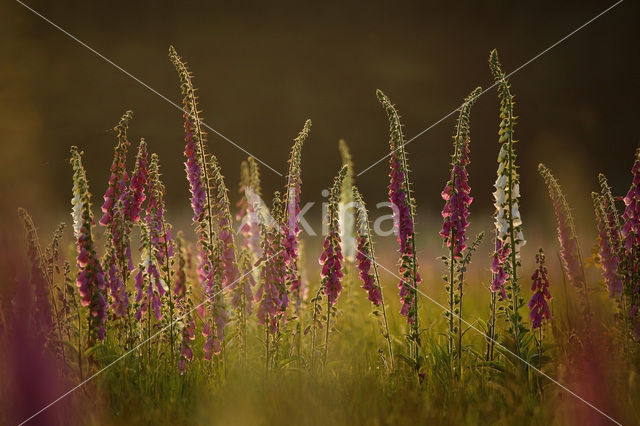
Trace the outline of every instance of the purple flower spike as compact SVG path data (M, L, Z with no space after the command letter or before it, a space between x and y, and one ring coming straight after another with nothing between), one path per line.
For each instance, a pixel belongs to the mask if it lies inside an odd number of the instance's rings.
M543 321L549 321L551 318L551 313L548 304L552 297L549 291L549 282L547 276L547 270L544 264L545 257L541 248L539 252L536 256L536 261L538 267L532 276L532 284L531 288L533 295L528 304L530 311L529 317L531 321L533 330L534 329L541 327Z

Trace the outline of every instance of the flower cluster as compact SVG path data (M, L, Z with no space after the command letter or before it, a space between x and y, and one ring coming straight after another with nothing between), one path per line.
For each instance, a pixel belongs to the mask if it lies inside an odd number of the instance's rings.
M520 258L520 250L526 243L522 230L522 221L519 210L520 190L516 162L514 131L515 124L514 103L507 77L502 70L497 51L493 50L490 54L489 61L490 69L497 86L500 103L499 145L501 144L497 160L498 164L497 177L494 186L494 205L496 209L495 220L496 238L500 243L496 242L497 249L494 258L494 263L501 262L491 268L501 273L494 273L493 291L502 291L506 278L503 274L505 269L509 269L513 279L512 285L514 296L514 303L517 303L517 294L519 290L516 280L516 259ZM512 259L510 269L506 264L508 256L502 252L507 250L511 253Z
M128 188L129 176L126 170L126 157L130 143L127 136L128 123L132 116L132 111L127 111L122 117L119 123L114 129L117 133L118 142L114 150L114 157L110 171L110 176L102 207L103 215L99 223L103 226L107 227L108 241L104 268L107 272L107 278L112 300L111 308L116 316L123 317L127 315L129 303L128 295L124 284L127 279L132 268L132 263L129 237L132 224L124 214L124 206L129 194Z
M509 247L505 245L500 239L496 239L496 244L491 267L493 278L491 285L491 291L495 293L500 293L501 300L505 300L507 296L506 294L505 285L509 275L506 271L507 260L510 253Z
M51 314L51 307L48 294L48 284L39 241L36 228L31 217L25 209L19 207L18 212L22 220L27 236L27 256L31 266L31 284L33 289L34 303L32 315L34 323L34 331L37 333L38 341L43 342L48 339L53 328L53 324Z
M126 111L119 123L114 129L117 133L118 141L114 149L114 158L110 170L110 176L107 189L104 196L104 202L101 208L103 215L99 222L103 226L107 226L113 222L115 211L118 203L126 190L129 179L126 169L126 159L127 153L130 143L126 134L128 123L133 115L132 111Z
M138 321L146 313L150 303L158 322L162 317L162 298L169 289L166 281L162 276L162 272L168 280L170 276L169 263L173 253L173 245L170 234L171 229L164 220L164 186L160 179L159 162L156 154L152 154L148 174L146 217L142 227L142 261L135 279L135 283L137 291L136 302L141 303L136 313Z
M296 301L297 306L300 302L300 287L301 283L298 268L298 247L299 243L298 238L300 232L299 221L300 205L301 183L301 157L303 145L309 134L311 126L311 120L306 120L303 128L294 141L291 151L289 161L289 169L287 177L286 194L286 218L283 222L285 258L285 262L287 271L287 284Z
M563 192L558 182L548 169L543 164L539 164L539 172L546 182L551 200L556 214L558 238L561 248L561 256L566 274L570 283L578 288L582 288L585 284L585 280L573 218L569 207Z
M206 324L202 332L206 339L204 350L206 359L210 359L212 353L219 354L224 337L224 329L229 319L224 302L223 290L236 282L238 271L235 262L235 255L230 208L227 190L216 157L206 153L206 135L202 128L192 76L185 63L171 45L168 56L179 74L183 99L185 138L186 145L184 153L186 158L185 166L191 194L191 202L194 213L193 219L198 237L198 256L199 260L198 277L203 286L207 304L198 311Z
M640 250L640 148L636 152L636 157L631 171L633 176L632 183L628 191L623 200L625 205L624 212L622 218L624 222L622 228L623 247L629 264L627 274L627 278L629 282L625 289L625 293L629 293L631 297L631 307L629 315L634 324L634 333L637 339L640 335L640 281L638 281L638 264L637 257Z
M357 189L353 186L353 192L355 203L358 209L356 216L357 220L357 238L356 259L359 275L363 283L362 287L368 294L368 298L375 306L379 306L382 302L382 295L379 283L377 281L377 277L372 271L372 260L374 259L373 246L370 235L368 216L363 198Z
M101 264L94 249L92 233L93 217L91 206L89 187L85 170L82 164L82 154L74 145L71 149L71 157L70 161L73 169L73 182L72 215L74 222L74 228L78 251L77 264L79 272L77 280L77 284L81 297L81 305L89 307L89 347L97 340L103 340L105 336L105 324L107 313L107 301L105 295L106 285Z
M623 286L621 277L618 273L618 269L620 261L618 254L619 244L620 240L618 231L613 222L615 220L613 211L609 205L609 199L596 193L592 193L593 202L596 214L596 220L599 237L599 247L598 254L603 271L605 282L609 291L609 296L613 298L621 295Z
M282 250L282 244L285 237L284 233L279 226L269 227L263 217L262 209L256 204L258 215L262 230L262 255L256 265L263 263L260 273L260 284L253 299L260 302L257 313L258 323L262 325L268 325L271 332L278 331L280 315L286 310L289 303L287 292L286 279L287 275L286 250ZM274 195L272 214L279 225L284 215L284 204L280 198L280 194L277 190Z
M185 167L188 181L190 186L191 200L191 204L194 214L193 219L195 222L202 220L204 210L207 196L204 186L203 179L203 165L200 161L197 153L198 147L194 135L193 121L189 115L185 113L185 124L184 122L186 144L184 154L186 158Z
M402 278L398 285L400 290L399 294L402 302L401 314L406 317L409 324L417 328L417 287L421 281L416 260L414 221L414 201L411 195L408 176L409 171L404 146L404 140L398 114L395 108L387 97L379 89L376 93L389 118L390 124L390 183L388 187L390 200L394 211L394 226L398 236L400 259L399 273Z
M630 188L624 198L625 209L622 217L624 221L622 229L622 236L624 240L624 247L627 252L631 252L631 250L640 246L640 148L636 153L636 158L632 168L633 180Z
M178 232L176 243L177 267L173 292L174 292L177 307L181 320L177 323L181 328L180 333L181 337L180 350L180 357L177 365L179 373L182 374L186 371L186 363L191 361L193 358L192 342L195 338L195 322L192 314L193 304L190 297L190 287L187 282L187 254L184 239L182 233Z
M140 215L142 211L142 205L146 198L145 192L145 188L147 184L148 176L148 156L146 142L141 138L138 148L138 152L136 158L136 163L129 187L123 203L124 217L130 222L135 223L140 219Z
M538 267L532 276L532 284L531 289L533 295L528 304L530 311L529 317L531 321L533 330L534 329L541 327L543 320L549 321L551 318L551 313L548 304L552 297L549 291L549 282L547 276L547 270L544 264L545 259L544 254L541 248L536 256L536 262Z
M261 257L260 236L260 229L254 204L259 201L261 196L260 177L258 165L256 161L253 157L248 157L247 161L241 162L241 171L240 188L241 198L237 204L239 209L235 219L240 222L239 232L243 237L241 248L249 248L257 257Z
M343 166L340 172L336 178L330 192L327 217L328 231L324 241L322 253L318 261L322 267L321 274L322 279L321 284L327 297L329 305L333 306L338 298L342 289L341 281L344 275L342 266L343 258L341 244L338 216L338 205L343 181L347 173L348 166Z
M454 153L452 157L452 164L451 177L441 194L445 204L442 211L443 227L440 233L448 247L452 249L453 258L461 258L466 245L466 230L469 225L469 207L473 200L470 194L470 188L468 182L468 174L466 168L470 161L469 157L470 131L470 109L481 92L482 88L476 88L467 98L461 107L454 137Z

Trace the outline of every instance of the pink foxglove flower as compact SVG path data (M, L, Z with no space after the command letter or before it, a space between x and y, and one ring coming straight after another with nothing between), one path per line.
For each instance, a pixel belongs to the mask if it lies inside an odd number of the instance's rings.
M129 122L132 116L132 111L127 111L122 117L119 123L114 129L118 135L118 142L114 150L114 158L110 170L110 176L108 186L104 196L104 201L102 208L103 215L100 221L100 225L107 226L112 222L116 206L127 186L129 179L126 169L126 159L127 153L130 143L127 137L126 132Z
M142 205L146 198L144 190L148 179L148 156L146 142L142 138L139 144L135 167L128 190L123 196L123 206L125 218L131 222L136 222L140 219L140 215L142 211Z
M127 316L129 303L128 295L124 284L129 276L132 266L130 247L130 232L132 224L123 214L123 203L128 190L129 178L126 169L126 157L130 143L127 137L128 123L132 116L132 111L127 111L122 117L119 123L114 129L117 133L118 142L114 150L114 157L110 171L110 177L108 187L104 196L104 202L102 206L103 215L99 223L107 228L107 251L104 268L107 273L107 278L112 300L111 307L117 317Z
M18 211L23 223L26 234L27 244L27 255L31 268L30 267L31 288L33 291L34 304L31 310L34 326L33 328L36 333L36 340L44 346L45 340L50 339L53 328L52 313L49 295L48 281L46 277L46 271L41 254L42 253L36 228L30 215L25 209L19 207Z
M260 237L260 228L254 204L260 201L261 197L260 176L258 164L253 157L248 157L247 161L241 162L241 171L240 192L242 196L237 205L239 209L235 219L240 222L239 232L243 237L241 245L244 248L249 248L255 256L254 259L261 256Z
M339 230L338 211L338 206L342 184L347 172L347 166L344 166L335 180L332 188L330 194L328 209L328 232L323 245L323 250L319 260L320 265L322 265L321 275L324 292L328 299L329 306L333 306L338 298L342 289L342 279L344 275L342 266L343 260Z
M640 251L640 148L636 152L635 160L631 171L633 176L632 183L628 191L623 200L625 205L624 212L622 216L623 221L622 232L623 245L628 264L627 278L629 283L627 291L631 294L631 307L629 315L634 325L634 333L637 339L640 337L640 281L636 278L639 276L637 256Z
M563 192L558 182L548 169L541 163L538 168L547 185L550 197L556 214L558 238L561 248L561 256L566 274L570 283L578 288L582 288L586 285L582 262L573 219L570 209Z
M547 270L544 264L545 257L541 248L536 256L536 262L538 267L532 276L532 284L531 289L533 295L528 304L530 311L529 317L531 321L533 330L534 329L541 327L543 321L549 321L551 318L551 313L548 304L552 297L549 291L549 283L547 275Z
M276 191L273 202L272 214L276 221L276 225L270 228L263 218L266 213L259 209L258 214L262 229L262 256L256 264L262 263L260 274L260 284L253 299L259 302L257 314L258 323L269 327L270 332L274 333L278 330L280 319L289 304L288 294L286 283L287 271L286 254L282 247L285 234L278 225L284 216L284 205L280 199L280 194Z
M148 172L147 199L146 216L141 228L142 259L135 280L135 286L137 291L136 302L140 304L136 314L136 319L141 320L148 310L152 309L158 322L162 319L162 298L169 289L165 279L163 278L162 273L166 276L170 273L167 265L173 253L173 244L170 237L170 227L164 222L164 187L160 179L159 163L157 155L153 153Z
M442 229L440 233L448 247L452 249L453 259L462 258L462 253L466 247L466 230L469 225L469 208L473 200L470 194L470 188L468 180L467 166L470 162L469 156L470 132L470 109L481 92L481 88L477 88L467 98L461 108L454 138L454 153L452 157L452 169L450 178L441 194L445 204L441 214L444 220Z
M191 290L187 280L187 258L188 254L185 247L185 243L181 232L178 232L176 240L177 247L176 254L178 261L175 277L174 292L176 305L178 314L181 320L177 322L181 338L180 347L180 355L177 365L180 374L184 374L187 363L193 359L192 343L195 338L195 322L192 315L193 305L190 294Z
M311 120L306 120L303 128L294 141L289 160L289 169L287 177L285 209L286 207L286 219L283 224L285 257L285 261L287 272L287 284L296 301L296 306L299 306L301 298L300 290L301 286L300 275L298 269L298 247L299 243L298 238L300 231L299 223L300 205L301 186L302 182L301 175L301 166L302 148L305 141L309 134L311 126Z
M596 216L597 227L599 236L599 248L598 253L602 267L603 273L610 297L616 297L621 296L623 287L622 280L618 272L619 263L620 263L616 246L619 246L620 238L614 224L612 224L613 219L609 213L611 211L607 197L601 196L596 193L592 193Z
M417 339L417 288L421 282L416 257L414 221L414 201L411 195L408 176L409 171L404 147L405 143L397 111L390 101L379 89L376 93L390 120L390 173L389 196L394 212L394 226L398 236L400 259L399 273L402 278L398 285L400 290L399 294L402 303L401 314L407 318L408 323L412 325L415 339Z
M491 291L495 293L499 293L501 300L505 300L507 297L505 288L505 284L510 275L505 271L505 267L510 251L508 246L504 246L502 240L496 238L496 247L493 256L491 270L493 277L491 287Z
M206 339L204 350L206 359L210 359L213 353L219 354L224 337L224 329L229 318L226 309L222 292L226 287L236 284L238 272L235 262L235 255L230 208L226 187L216 157L206 152L206 136L202 128L192 75L173 47L170 47L169 56L179 75L183 99L183 107L185 123L185 164L191 197L191 202L194 214L193 218L198 239L198 255L199 261L198 274L207 302L199 312L206 323L202 332Z
M71 163L73 170L73 197L72 201L75 236L77 240L78 253L77 264L79 272L77 280L82 305L89 307L89 347L97 340L103 340L105 336L105 324L107 312L107 303L105 295L106 287L103 270L95 251L92 234L93 216L91 205L89 187L85 170L82 164L82 155L74 145L71 149Z

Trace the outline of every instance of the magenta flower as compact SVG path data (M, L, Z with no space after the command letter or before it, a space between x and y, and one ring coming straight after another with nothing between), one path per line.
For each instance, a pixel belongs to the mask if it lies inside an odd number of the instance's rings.
M129 301L126 289L120 276L117 266L117 261L113 255L108 257L108 262L107 279L110 292L113 301L111 305L114 314L119 317L125 317L128 311Z
M344 275L342 267L343 259L341 244L339 222L339 214L338 210L341 190L343 181L347 172L348 168L345 164L336 178L330 194L328 209L328 232L323 245L323 251L318 261L322 267L321 274L324 293L327 296L330 307L334 305L342 289L341 281Z
M634 323L634 333L637 339L640 335L640 282L636 279L633 283L633 279L638 276L638 265L637 258L640 248L640 149L638 149L632 170L633 178L631 186L623 200L625 204L625 208L622 218L624 222L622 228L621 234L624 242L624 250L627 258L628 266L627 276L629 280L629 291L631 295L632 304L629 315Z
M533 295L528 304L530 311L529 317L531 321L533 330L534 329L541 327L543 320L548 321L551 319L551 313L548 304L552 297L549 291L549 282L547 276L547 270L544 264L545 257L541 248L536 256L536 261L538 267L532 276L532 284L531 289Z
M241 248L249 248L257 257L261 257L260 236L260 229L254 204L261 201L260 175L257 163L253 157L248 157L247 161L241 162L241 173L240 192L242 196L237 205L239 209L236 215L236 220L240 222L238 231L243 237Z
M85 170L82 164L82 155L74 145L71 149L71 163L73 170L73 197L72 201L73 209L74 228L78 251L77 264L79 272L77 280L77 284L81 298L81 305L89 307L89 347L97 340L103 340L105 336L105 324L107 312L107 303L105 295L106 285L101 264L94 249L92 234L93 217L91 206L89 188Z
M395 108L384 94L379 89L376 94L388 116L390 124L390 183L388 187L388 192L394 215L394 227L398 237L400 258L399 274L402 278L398 285L400 298L402 303L401 314L406 317L408 322L412 327L413 338L417 343L417 298L418 286L421 282L416 258L414 221L414 203L409 186L407 158L404 148L405 143L398 114Z
M394 225L397 233L400 246L399 250L401 258L399 273L402 278L398 286L400 290L399 295L402 302L401 314L406 317L409 323L413 325L417 313L415 307L417 287L422 281L413 260L415 255L414 239L415 235L410 202L405 182L405 173L403 163L400 158L396 155L396 151L392 151L390 162L391 166L389 193L390 200L394 208Z
M636 159L632 168L633 179L631 186L623 200L625 205L625 209L622 216L624 223L622 229L622 235L624 242L624 249L629 253L640 245L640 148L636 153Z
M110 176L108 186L104 196L104 201L102 208L103 215L99 223L103 226L108 226L112 221L116 205L125 191L129 181L129 177L126 170L126 156L130 143L126 134L128 123L132 116L132 111L127 111L122 117L119 123L114 129L118 134L118 142L114 150L114 158L110 170Z
M291 292L294 296L299 307L300 302L300 291L301 283L297 265L298 255L298 236L300 232L299 221L301 185L302 184L301 173L301 157L302 147L310 131L311 121L307 119L302 130L296 138L290 154L289 163L289 170L287 178L286 197L286 220L283 225L285 237L283 243L285 251L285 260L287 271L287 283Z
M583 269L573 218L571 214L570 209L560 186L549 170L543 164L539 164L539 169L540 173L546 182L556 215L558 238L561 248L561 256L566 274L568 279L571 284L579 288L583 288L586 284Z
M368 294L368 298L374 305L379 306L382 300L380 289L375 282L375 278L371 271L370 248L368 238L363 235L359 235L357 239L357 251L356 255L357 267L359 271L359 275L363 283L362 287Z
M340 243L341 242L336 221L336 226L330 229L323 246L323 251L319 260L320 265L322 265L322 269L321 273L323 285L325 286L325 293L327 296L329 304L333 307L342 289L341 283L343 276L342 264L343 258Z
M509 247L504 245L501 239L496 239L496 248L493 257L491 269L493 277L491 287L491 291L495 293L499 291L501 300L505 300L507 296L505 289L505 284L509 276L505 269L508 258L510 252Z
M124 217L130 222L136 223L140 218L142 210L142 204L146 198L144 191L147 184L148 174L147 168L148 158L146 142L142 138L139 144L134 171L131 179L129 188L123 196L123 209Z
M260 275L260 284L254 297L255 301L259 302L257 316L259 325L268 325L271 332L275 333L279 327L279 320L289 304L286 282L287 273L286 254L282 247L282 243L285 238L283 230L277 226L283 215L283 205L278 191L274 195L272 213L276 221L276 226L270 228L263 219L263 213L259 209L258 213L263 233L262 244L262 256L255 265L262 264Z
M31 217L25 209L19 207L18 212L23 222L27 237L27 255L30 265L30 282L33 293L34 303L31 313L34 321L34 328L38 342L43 345L46 339L50 339L53 329L52 312L49 297L48 279L46 277L46 270L44 267L44 259L41 258L39 242L37 231L34 223Z
M445 203L442 213L444 220L443 227L440 233L449 248L453 247L453 254L454 258L458 258L462 257L462 253L466 246L466 230L469 225L468 219L469 213L469 207L473 200L470 194L470 188L468 184L468 176L466 167L469 163L469 140L467 136L461 143L454 156L451 179L446 185L441 195Z
M599 236L599 249L598 253L603 270L605 281L611 298L621 296L623 287L622 280L618 272L618 268L620 262L617 249L619 246L620 238L615 223L614 213L606 197L601 197L596 193L592 193L596 214L596 219Z
M199 110L191 73L173 47L169 48L169 56L179 75L183 97L184 122L186 147L184 153L186 158L185 167L191 195L191 203L194 214L193 218L198 239L198 255L199 259L198 276L203 287L206 303L199 312L203 317L205 324L203 332L206 338L204 349L206 359L210 359L213 353L219 354L224 337L224 328L229 318L225 306L223 292L225 288L236 283L238 274L235 257L229 199L223 177L216 157L208 153L206 147L206 135L202 130Z
M203 183L202 168L203 166L199 160L197 152L198 147L193 132L193 122L189 115L185 115L185 124L184 124L186 136L185 137L186 144L184 154L186 158L185 167L190 188L191 198L191 204L194 214L193 221L201 221L206 201L206 193Z

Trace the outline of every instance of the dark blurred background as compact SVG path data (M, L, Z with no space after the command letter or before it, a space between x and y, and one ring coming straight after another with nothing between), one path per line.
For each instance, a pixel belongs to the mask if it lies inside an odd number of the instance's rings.
M322 201L321 190L329 185L339 166L338 138L349 142L358 172L388 152L387 119L374 94L380 87L399 108L408 140L458 106L474 86L488 87L492 82L486 61L490 50L497 47L506 73L510 72L609 6L613 1L555 2L468 1L454 2L364 2L360 4L291 2L265 5L245 2L53 2L33 0L26 3L176 103L181 103L177 76L167 57L168 46L173 44L194 71L205 122L284 174L290 144L307 117L313 120L312 132L303 154L303 201ZM188 217L188 194L184 173L182 116L178 110L16 2L1 3L0 88L2 223L9 226L18 204L30 208L36 221L49 230L52 223L67 218L72 180L67 151L72 144L83 148L95 205L101 205L113 153L114 133L110 130L127 108L135 112L129 131L132 142L143 136L160 156L168 194L170 218ZM562 182L580 222L593 223L589 192L597 187L596 172L606 172L619 195L628 189L633 152L640 142L637 131L637 100L640 93L637 1L626 1L510 78L516 99L518 151L522 178L522 208L525 224L553 226L550 204L535 166L544 161ZM472 111L472 163L470 167L475 229L489 229L497 150L498 100L494 89L481 97ZM447 178L455 114L408 145L416 195L425 227L442 207L440 192ZM240 163L247 156L213 133L208 146L219 158L235 201ZM370 203L385 201L388 167L385 161L356 179ZM282 188L284 179L262 167L265 193ZM436 223L428 229L431 238L437 231Z

